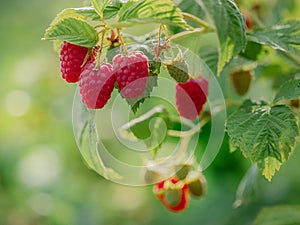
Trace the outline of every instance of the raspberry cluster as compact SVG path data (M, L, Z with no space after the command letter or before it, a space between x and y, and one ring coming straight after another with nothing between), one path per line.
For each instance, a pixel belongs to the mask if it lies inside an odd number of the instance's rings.
M97 66L95 62L95 55L89 55L89 49L84 47L75 45L67 42L63 42L60 53L61 69L62 77L68 82L79 82L80 93L82 98L82 102L90 109L98 109L103 108L110 98L116 82L123 97L127 99L136 99L142 96L146 89L149 73L148 57L142 52L137 51L127 55L122 54L118 54L114 57L112 65L108 63L102 64L101 66Z

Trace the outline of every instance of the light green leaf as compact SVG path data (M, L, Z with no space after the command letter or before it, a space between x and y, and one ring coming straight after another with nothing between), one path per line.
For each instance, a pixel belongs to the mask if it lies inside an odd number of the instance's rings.
M119 12L118 16L118 20L119 24L114 25L118 27L127 26L132 26L137 24L154 23L163 23L169 25L177 26L185 28L190 28L184 20L182 15L180 9L175 6L171 0L140 0L136 2L130 2L124 5Z
M58 14L52 22L51 21L50 27L53 26L59 22L66 18L71 18L80 19L84 20L86 17L79 12L78 13L78 9L74 8L68 8L66 9L65 9Z
M94 7L90 6L91 7L74 8L78 14L82 15L86 17L90 18L95 21L98 20L99 22L100 18L99 14L95 11ZM122 5L122 4L118 2L115 4L106 6L103 11L103 15L104 19L110 19L115 16L116 16Z
M205 10L206 14L214 25L218 36L220 46L219 50L218 73L219 75L227 62L229 62L232 57L240 53L244 49L246 45L245 22L244 18L240 11L236 5L233 0L197 0L201 7Z
M99 39L97 31L88 23L82 20L73 18L65 18L56 23L48 28L45 33L44 40L61 40L69 42L73 44L79 45L85 47L90 48L94 46L98 43Z
M259 213L254 223L254 225L295 225L300 224L300 205L278 205L280 206L275 206L263 208Z
M231 144L240 149L246 158L250 158L253 163L257 163L260 170L265 177L270 181L274 173L279 169L283 162L287 161L294 148L296 142L296 138L299 134L299 129L296 117L288 106L282 105L270 106L263 102L259 103L255 103L247 100L238 110L231 114L227 120L227 131L230 137Z
M254 42L261 44L267 45L273 48L273 49L294 54L300 55L300 51L294 46L296 45L300 45L300 21L289 21L289 22L282 24L262 29L255 30L253 33L249 34L249 39Z
M300 79L295 79L297 80L291 80L283 84L279 90L274 100L274 102L275 102L282 99L286 99L290 100L300 98Z
M90 6L89 7L75 8L73 9L76 10L77 13L81 15L92 19L93 20L100 20L100 17L95 10L94 7Z
M101 18L103 18L103 12L106 6L108 6L110 4L112 0L91 0L92 5L97 13L100 17Z

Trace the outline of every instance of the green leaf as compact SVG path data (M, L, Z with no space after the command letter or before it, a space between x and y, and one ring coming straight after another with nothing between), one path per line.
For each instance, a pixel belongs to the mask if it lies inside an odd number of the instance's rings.
M103 18L103 12L106 6L108 6L110 4L112 0L91 0L92 5L97 13L100 17L101 18Z
M299 134L299 129L296 117L288 106L282 105L270 106L263 102L259 103L255 103L247 100L238 110L231 114L227 120L227 131L230 137L231 143L234 146L240 149L246 158L250 158L253 163L257 163L260 170L265 177L270 181L276 170L278 170L283 162L287 161L293 150L296 142L296 138Z
M300 45L300 33L299 35L300 27L300 21L289 21L289 22L282 24L269 27L262 29L255 30L253 33L249 34L249 39L254 42L272 47L273 49L289 53L294 54L300 55L300 51L294 46L296 45Z
M48 28L44 36L44 40L61 40L69 42L73 44L79 45L85 47L90 48L98 44L99 39L97 31L88 23L82 20L73 18L65 18L61 20L59 20L59 21Z
M94 7L90 7L74 8L78 14L82 15L86 17L90 18L95 21L98 20L99 22L100 18L99 14L95 11ZM122 5L119 1L115 4L109 5L104 8L103 12L103 16L105 20L111 19L112 17L116 16Z
M52 22L51 21L50 27L53 26L59 22L66 18L70 18L81 19L83 20L87 17L79 12L78 13L78 9L74 8L68 8L66 9L65 9L58 14Z
M119 24L115 25L119 27L132 26L137 24L154 23L163 23L169 25L177 26L185 28L190 28L184 20L179 8L175 7L171 0L140 0L136 2L130 2L124 5L119 12L118 16L118 20Z
M266 207L261 210L258 215L254 223L254 225L295 225L300 224L300 205L280 205L278 206Z
M240 53L244 49L246 45L245 22L244 18L240 11L236 5L232 0L197 0L200 5L205 11L207 15L214 25L218 36L220 47L219 52L218 71L219 75L226 63L230 61L232 57Z
M274 102L278 102L277 101L282 99L286 99L290 100L300 98L300 79L295 79L297 80L291 80L283 84L279 90L274 100Z
M100 16L98 14L95 10L94 7L90 6L90 7L74 8L74 11L75 9L77 13L87 18L91 18L93 20L100 20Z

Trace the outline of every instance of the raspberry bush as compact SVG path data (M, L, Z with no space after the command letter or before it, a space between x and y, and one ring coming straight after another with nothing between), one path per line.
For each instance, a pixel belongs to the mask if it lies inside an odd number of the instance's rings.
M129 121L118 128L119 136L129 141L142 142L152 154L144 162L143 180L146 184L154 184L153 192L167 209L174 212L182 211L187 207L190 197L203 197L206 192L206 180L203 174L208 166L201 158L201 144L213 128L213 118L221 112L228 112L226 120L217 130L226 134L223 144L229 152L240 151L244 157L250 159L254 173L243 178L237 192L236 206L243 204L248 197L243 190L252 188L257 172L256 168L269 181L281 167L293 154L299 135L299 109L300 87L299 71L300 65L299 36L300 24L299 20L279 21L264 21L260 13L259 7L266 7L263 3L258 7L242 1L224 0L179 1L177 5L172 0L130 0L126 1L110 0L91 0L90 5L82 8L68 8L59 13L45 33L43 40L52 40L60 46L61 76L68 82L79 82L79 91L82 102L89 111L90 116L80 134L80 145L83 149L82 153L89 166L107 179L122 179L122 175L106 165L98 150L100 141L94 114L105 107L110 108L109 100L120 94L130 110ZM161 88L167 93L173 93L173 108L160 103L154 104L156 90ZM175 139L179 146L178 154L162 166L160 162L166 158L162 149ZM259 90L263 78L268 79L270 96L260 96ZM215 81L223 92L223 97L216 97ZM142 35L129 29L136 26L140 29L142 24ZM197 136L195 151L188 152ZM276 62L285 60L283 68L278 68ZM274 67L279 69L276 73L270 74ZM162 79L168 80L173 85L167 85ZM215 102L225 102L222 107ZM211 156L215 158L217 148ZM193 163L187 163L191 158Z

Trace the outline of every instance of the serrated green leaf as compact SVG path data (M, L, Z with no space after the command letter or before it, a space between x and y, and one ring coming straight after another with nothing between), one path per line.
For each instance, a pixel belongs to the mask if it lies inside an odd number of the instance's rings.
M98 43L99 39L97 31L88 23L82 20L73 18L64 18L55 24L51 26L47 29L45 34L44 36L44 40L61 40L69 42L73 44L79 45L85 47L90 48L94 46Z
M289 21L289 22L282 24L269 27L262 29L255 30L253 33L249 34L249 39L254 42L272 47L273 49L294 54L300 55L300 50L295 47L295 45L300 45L300 21Z
M112 0L91 0L92 5L97 13L100 17L101 18L103 18L103 12L106 6L108 6L110 4Z
M103 16L105 20L106 20L110 19L117 15L118 11L121 9L122 5L119 1L115 4L109 5L104 8L103 12ZM74 8L78 14L82 15L86 17L90 18L95 21L98 20L98 21L100 20L100 16L98 14L95 10L94 7L90 6L91 7Z
M71 18L80 19L84 20L86 17L82 14L78 13L77 9L75 8L68 8L66 9L65 9L58 14L52 22L51 21L50 27L53 26L59 22L66 18Z
M81 15L92 19L93 20L100 20L100 17L95 10L94 7L90 6L89 7L75 8L73 9L76 10L77 13Z
M247 100L238 110L231 114L227 120L227 131L230 137L231 144L240 149L246 158L250 158L252 162L257 163L260 170L265 177L270 181L276 170L278 170L283 162L287 161L295 146L296 138L299 134L299 129L296 116L293 113L290 108L284 105L269 106L269 105L263 102L259 103L255 103Z
M244 49L246 44L245 33L245 24L244 19L242 15L237 7L232 0L220 0L206 1L198 0L199 4L204 8L208 16L212 21L216 29L220 44L220 56L218 68L219 72L222 69L226 62L230 60L232 56L237 54Z
M282 99L286 99L290 100L300 98L300 79L295 79L297 80L291 80L283 84L279 90L274 100L274 102L278 102L277 101Z
M175 6L171 0L140 0L136 2L130 2L124 5L121 9L118 14L118 22L120 23L115 26L121 27L126 26L132 26L137 24L154 23L163 23L169 25L177 26L185 28L189 28L183 17L180 12L180 9Z
M219 50L218 73L219 75L227 62L229 62L232 57L240 53L244 49L246 45L245 22L244 18L240 11L236 5L232 0L197 0L201 7L205 10L206 14L210 19L215 26L219 41L220 46Z
M300 224L300 205L278 205L280 206L275 206L263 208L259 213L255 220L254 225L295 225Z

